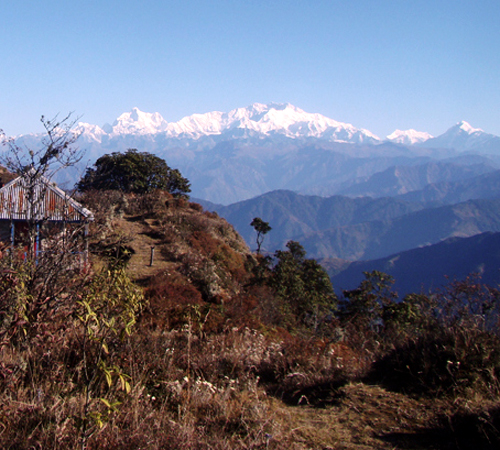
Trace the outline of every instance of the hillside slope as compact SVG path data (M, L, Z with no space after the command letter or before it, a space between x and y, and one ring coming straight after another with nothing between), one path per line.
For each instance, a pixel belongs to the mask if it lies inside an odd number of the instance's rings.
M399 196L398 198L404 201L410 201L443 204L452 204L474 199L491 199L500 197L500 170L487 173L469 178L464 180L434 183L430 183L422 189Z
M316 196L306 196L287 191L275 191L253 199L227 206L206 204L234 225L250 246L255 240L255 233L250 224L254 217L259 217L270 224L272 231L266 235L263 247L268 253L284 247L287 241L292 239L300 242L312 258L337 258L349 260L372 259L380 258L406 250L436 243L453 236L468 237L488 231L500 231L500 200L496 198L469 200L458 204L427 208L425 203L404 201L397 198L354 198L335 196L324 198ZM495 174L489 174L484 176L496 180Z
M399 166L394 166L375 174L364 180L357 180L353 185L340 190L337 194L351 196L368 196L372 197L399 196L416 191L421 191L429 185L449 183L459 184L465 180L494 171L496 167L491 160L477 156L478 162L465 164L459 158L443 161L433 161L422 164Z
M493 287L500 285L500 233L488 232L465 238L449 238L439 243L394 254L384 258L375 260L354 262L339 273L331 274L332 282L338 292L347 289L355 289L363 279L363 272L370 272L374 270L386 273L394 277L395 281L394 288L401 296L411 293L426 292L442 287L454 280L462 280L472 274L479 274L482 282Z
M88 204L97 206L96 220L91 229L91 249L96 258L100 260L117 257L123 261L128 272L133 279L142 282L146 282L158 274L164 274L175 282L180 278L186 283L194 283L205 300L221 299L238 291L239 283L238 276L245 273L244 266L248 258L252 257L247 245L230 224L215 214L203 210L201 206L183 199L176 199L166 193L158 192L142 196L124 195L114 191L106 192L91 192L82 200Z

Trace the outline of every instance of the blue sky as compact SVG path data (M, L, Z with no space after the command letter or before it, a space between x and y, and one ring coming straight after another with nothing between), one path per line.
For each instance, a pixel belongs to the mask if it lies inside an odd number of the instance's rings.
M176 121L187 115L217 110L225 111L259 102L289 102L309 112L314 112L367 129L382 137L395 130L413 128L437 135L461 120L500 136L500 4L498 0L455 1L441 0L287 0L188 0L98 1L19 0L0 2L0 127L9 135L41 131L39 119L42 114L48 117L72 111L85 122L102 125L136 106L145 112L159 112L167 121Z

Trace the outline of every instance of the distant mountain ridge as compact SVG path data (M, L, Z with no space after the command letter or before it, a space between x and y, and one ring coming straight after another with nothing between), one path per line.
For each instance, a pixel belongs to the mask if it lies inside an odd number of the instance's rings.
M450 281L461 280L472 274L480 275L482 282L490 286L498 286L500 282L500 233L487 232L465 238L453 237L433 245L409 250L375 260L354 262L343 270L330 273L333 284L338 294L344 290L355 289L363 279L363 272L377 270L393 276L395 280L394 288L401 297L409 293L427 292L447 285Z
M474 128L468 123L464 121L461 121L441 135L427 140L419 144L431 148L453 148L462 151L474 150L480 148L486 150L494 148L500 144L500 137L484 132L482 129Z
M245 130L265 135L277 134L291 138L315 138L335 142L345 142L359 144L373 144L382 143L382 139L366 129L359 129L348 123L340 122L317 113L308 113L297 107L287 103L271 103L267 104L255 103L247 107L235 109L226 113L217 111L187 116L176 122L167 122L158 112L152 113L143 112L135 107L129 112L121 114L111 125L106 124L102 127L80 122L77 129L84 134L89 134L98 139L105 135L112 137L122 135L147 135L162 134L167 138L197 139L208 136L221 135L236 130ZM396 130L385 138L386 141L406 145L421 145L434 148L457 148L461 150L467 150L500 138L473 127L465 121L461 121L436 138L428 133L411 129L407 130Z
M491 199L500 198L500 170L488 171L484 173L476 176L453 181L443 181L436 183L430 183L420 190L416 190L396 197L404 201L414 201L420 203L433 204L452 204L474 199Z
M381 197L386 196L408 196L400 198L406 200L423 201L440 200L436 198L432 199L424 196L419 200L417 194L422 190L428 189L432 186L444 186L447 182L450 186L454 183L459 184L469 179L474 179L479 176L493 172L500 166L493 160L486 158L482 159L478 158L476 162L470 161L466 163L461 162L459 158L452 158L442 161L431 161L420 164L391 166L364 179L360 178L351 181L350 185L338 190L338 194L354 197L361 196ZM464 201L473 197L469 197L457 201Z
M289 239L300 241L310 256L316 258L336 258L354 261L379 258L414 248L434 244L451 237L467 237L489 231L500 232L500 196L490 199L473 199L457 204L429 207L424 203L412 202L386 197L374 199L368 197L356 198L333 196L327 198L301 195L288 191L275 191L259 197L227 206L204 204L208 209L216 211L233 225L251 247L256 235L249 223L255 217L259 217L270 224L273 229L265 238L263 248L270 252L283 247Z
M327 196L342 194L354 196L371 195L373 189L366 184L372 176L383 173L392 167L414 166L458 157L465 152L500 156L500 138L461 122L438 137L412 130L394 132L384 140L367 130L317 114L308 113L290 104L266 104L256 103L245 108L238 108L226 113L217 111L188 116L176 122L168 122L158 113L145 113L134 107L130 112L121 114L113 123L102 127L80 122L75 129L80 135L79 146L87 151L81 165L57 176L57 183L67 182L68 188L78 180L87 166L92 165L96 159L106 153L121 152L131 148L152 153L166 160L169 165L180 170L191 182L193 196L222 204L230 204L278 189L294 190L301 193ZM391 192L390 180L384 180L387 190L373 195L399 195L424 186L418 183L410 189L409 184L401 185L397 192ZM15 140L28 148L38 148L42 135L24 135ZM450 180L444 169L440 171L444 178L434 177L428 182L436 183ZM365 184L366 190L356 188L360 184Z

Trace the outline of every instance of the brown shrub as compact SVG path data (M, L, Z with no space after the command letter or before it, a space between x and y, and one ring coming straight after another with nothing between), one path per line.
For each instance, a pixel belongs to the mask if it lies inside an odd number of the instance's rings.
M216 253L220 244L220 243L211 236L207 231L203 230L195 230L189 238L189 241L193 249L194 250L199 253L210 258L212 258Z
M219 217L219 216L216 211L209 212L211 211L204 211L204 215L209 218L212 219L218 219Z
M165 204L172 198L172 195L166 191L160 190L156 190L151 192L143 194L128 194L131 200L127 209L126 212L131 215L156 216L163 213L166 208Z
M90 190L81 195L78 200L92 210L95 216L96 221L105 221L116 216L122 216L129 206L128 197L120 191L112 190Z
M200 204L193 202L189 202L189 208L195 211L202 212L203 210L202 204L201 206Z
M194 305L199 305L203 304L201 293L185 278L175 272L171 275L164 273L160 273L151 279L147 288L145 294L149 301L148 309L143 318L144 322L166 330L177 326L185 322L185 311L187 306Z

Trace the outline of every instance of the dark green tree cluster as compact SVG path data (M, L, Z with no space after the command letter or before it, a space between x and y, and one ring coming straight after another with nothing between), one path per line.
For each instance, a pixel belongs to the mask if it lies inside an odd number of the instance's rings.
M275 252L275 262L269 281L278 296L283 299L292 314L301 321L313 325L316 329L320 319L326 315L331 315L336 308L337 300L329 276L322 266L315 259L306 259L306 253L301 244L295 241L289 241L286 246L288 250L279 250Z
M316 330L327 317L333 318L333 314L337 308L337 299L330 279L324 268L314 259L307 259L305 250L300 243L292 240L286 244L287 250L279 250L274 253L274 257L260 255L261 248L265 235L272 229L270 225L259 217L255 217L250 224L257 233L257 250L258 262L254 269L254 283L260 284L264 283L271 287L281 304L282 319L289 327L302 326Z
M177 197L186 197L191 190L189 181L176 169L171 169L163 159L146 152L139 152L135 149L130 149L123 153L116 152L102 156L96 162L93 167L87 169L86 173L77 185L77 189L81 192L92 190L117 190L127 193L134 193L141 194L150 192L157 189L165 190Z
M397 294L392 291L392 286L395 280L391 276L379 271L364 272L365 278L356 289L344 291L342 300L340 306L339 316L342 320L347 321L355 322L357 327L361 329L371 328L372 329L380 328L384 322L385 316L396 314Z

